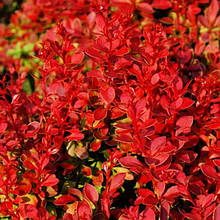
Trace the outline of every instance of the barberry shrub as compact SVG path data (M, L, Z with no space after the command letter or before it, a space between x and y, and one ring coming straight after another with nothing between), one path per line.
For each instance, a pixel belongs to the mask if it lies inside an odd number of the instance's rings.
M0 187L0 214L2 218L17 220L23 219L44 220L62 219L67 220L88 220L117 219L122 220L169 219L216 220L220 219L220 93L220 54L219 45L220 27L219 0L213 0L144 0L26 0L13 11L9 21L0 24ZM0 4L0 10L6 9L10 12L9 0Z

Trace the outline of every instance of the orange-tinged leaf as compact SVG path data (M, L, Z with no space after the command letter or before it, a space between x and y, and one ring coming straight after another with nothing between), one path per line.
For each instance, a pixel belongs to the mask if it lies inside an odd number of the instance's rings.
M29 180L24 179L20 181L17 183L16 192L16 194L21 196L22 195L28 194L31 190L32 186Z
M75 201L75 202L69 205L67 211L67 213L74 215L76 213L78 204L78 201Z

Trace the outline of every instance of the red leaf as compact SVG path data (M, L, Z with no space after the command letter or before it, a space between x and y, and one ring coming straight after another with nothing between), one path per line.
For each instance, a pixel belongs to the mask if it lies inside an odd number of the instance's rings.
M23 163L24 166L29 169L32 170L32 169L35 170L37 169L37 166L36 166L29 161L27 160L26 159Z
M175 135L177 136L181 133L184 132L182 133L186 133L190 132L191 127L193 123L193 116L184 116L180 118L179 118L176 123L176 125L178 128L176 131Z
M38 212L37 208L30 204L25 204L24 209L24 211L23 209L24 213L23 217L26 218L31 218L36 219L38 214Z
M113 55L120 56L124 56L124 55L129 53L129 49L125 46L121 47L121 48L116 50L113 54Z
M219 11L219 5L218 0L212 0L210 5L207 11L207 15L209 22L209 23L211 26L214 22Z
M27 138L32 137L39 131L40 127L40 123L36 121L29 123L28 126L26 133L26 136Z
M184 110L185 109L189 108L190 107L194 104L194 101L188 98L183 98L183 102L181 106L180 105L180 109Z
M203 214L203 216L206 218L204 219L208 219L208 217L214 213L216 206L215 202L213 200L213 203L204 209Z
M78 52L80 53L75 53L71 58L71 63L75 64L79 64L83 61L84 57L84 53L82 52Z
M168 96L163 95L160 100L160 104L162 108L168 112L169 105L169 101L167 97Z
M145 219L155 220L156 216L155 218L155 213L154 212L151 208L147 208L141 213L141 217L142 215L144 220Z
M89 220L91 219L92 211L90 205L84 200L80 202L79 202L77 207L78 219L82 219Z
M68 191L68 193L75 196L76 197L78 197L78 199L82 200L83 196L81 191L77 189L73 188L69 188Z
M184 162L189 163L190 163L195 160L198 155L198 154L193 151L185 151L181 153L178 157L178 159Z
M154 85L158 82L159 82L160 78L159 74L158 73L154 74L151 78L151 84Z
M176 123L177 126L182 127L191 127L193 123L193 116L184 116L180 118L179 118Z
M166 145L166 136L161 136L163 137L158 137L154 139L151 143L151 154L153 155L157 153L160 149Z
M93 141L90 145L90 147L92 151L96 151L100 149L101 145L101 141L97 139Z
M220 204L218 204L218 206L216 208L214 215L214 220L219 220L220 218Z
M114 100L115 96L115 91L113 87L109 87L105 89L101 89L100 91L100 95L103 100L104 101L109 104Z
M209 194L206 196L205 197L203 200L202 204L202 208L206 208L207 207L215 201L215 196L212 192L211 194Z
M139 160L134 157L130 156L125 156L127 157L120 158L119 161L122 165L123 166L127 168L128 168L132 169L130 170L138 174L143 171L144 167L144 166Z
M121 187L124 181L126 175L125 173L121 173L116 175L111 179L109 187L109 190L110 192L114 191Z
M165 154L165 156L162 156L163 154L160 155L160 154L156 157L154 158L160 162L157 162L156 167L156 171L160 171L165 170L169 168L171 164L172 158L170 155L165 162L164 159L170 154Z
M210 165L204 164L202 166L201 164L201 169L204 175L206 175L206 176L214 179L218 179L219 177L218 178L218 174L215 169L215 168Z
M101 60L102 57L98 50L90 47L91 48L87 48L85 52L87 55L93 58L97 58L95 59L100 58Z
M201 220L201 215L196 213L190 214L192 213L186 213L185 212L184 217L191 220Z
M66 137L66 139L71 140L78 141L84 138L84 134L81 133L79 129L75 128L72 129L67 131L71 133L71 134Z
M103 78L103 75L101 71L99 70L91 70L93 71L89 71L85 74L87 74L87 77Z
M219 129L220 127L220 119L217 118L217 119L206 122L208 123L204 126L210 129Z
M32 186L30 182L28 180L24 179L20 181L19 181L16 187L16 194L20 196L23 195L28 194L31 190Z
M139 118L145 113L146 109L146 102L147 102L145 97L143 98L142 98L136 103L135 108L136 113L136 117Z
M41 185L46 186L52 186L56 185L59 181L56 177L55 174L51 174L51 175L45 177L45 179L42 183Z
M176 76L173 81L174 86L178 91L182 90L183 86L183 82L181 78L178 76Z
M163 193L164 193L165 187L166 186L164 182L156 182L154 189L156 194L158 195L156 196L160 199L161 198Z
M169 188L164 195L164 199L165 198L168 200L172 200L180 195L181 195L180 190L179 191L178 186L173 186Z
M220 168L220 159L213 159L213 162L215 165L216 166L219 168Z
M70 202L76 201L76 198L74 196L70 195L62 195L61 197L57 198L54 202L55 205L62 205L60 206L65 205Z
M119 134L120 135L116 138L114 139L117 141L127 143L133 142L133 139L130 134L126 134L123 133Z
M0 123L0 135L4 133L4 132L7 128L8 124L4 122Z
M107 109L103 108L97 108L94 112L94 116L95 120L99 121L104 119L107 115Z
M160 219L163 220L167 220L169 215L170 210L170 206L168 202L166 201L162 201L161 204Z
M106 191L105 190L102 194L101 207L102 211L107 217L108 220L110 216L110 203L109 199L106 195Z
M98 193L96 189L93 185L86 183L84 188L83 191L87 198L94 204L96 204L97 200L98 202L99 197Z
M138 3L137 8L139 10L142 12L146 13L147 14L151 14L153 11L153 9L151 5L147 3L143 2L144 3Z
M203 26L208 27L209 25L208 20L205 16L201 15L199 15L198 18L198 20Z
M152 4L152 7L160 9L165 10L171 7L172 7L172 5L169 0L154 0Z

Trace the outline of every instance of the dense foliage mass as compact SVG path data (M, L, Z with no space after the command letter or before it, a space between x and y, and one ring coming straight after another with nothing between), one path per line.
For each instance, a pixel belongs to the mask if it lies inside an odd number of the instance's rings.
M220 220L220 48L220 2L216 0L63 0L35 0L15 1L6 0L0 3L0 11L9 13L1 17L0 32L0 217L16 220L24 219L43 220L61 219L68 220L102 220L106 219L133 220L148 220L161 219L182 220L186 219L199 220Z

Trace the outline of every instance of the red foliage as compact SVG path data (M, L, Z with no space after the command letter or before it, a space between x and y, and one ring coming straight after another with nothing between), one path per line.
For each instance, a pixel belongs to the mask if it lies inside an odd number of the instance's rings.
M111 217L120 220L131 219L195 219L219 219L220 185L220 89L220 52L219 47L220 25L219 0L166 1L104 0L95 1L91 0L27 0L22 5L22 9L12 14L9 26L0 24L0 191L0 216L5 217L10 216L14 219L28 218L33 219L108 219ZM32 88L27 91L27 82Z

